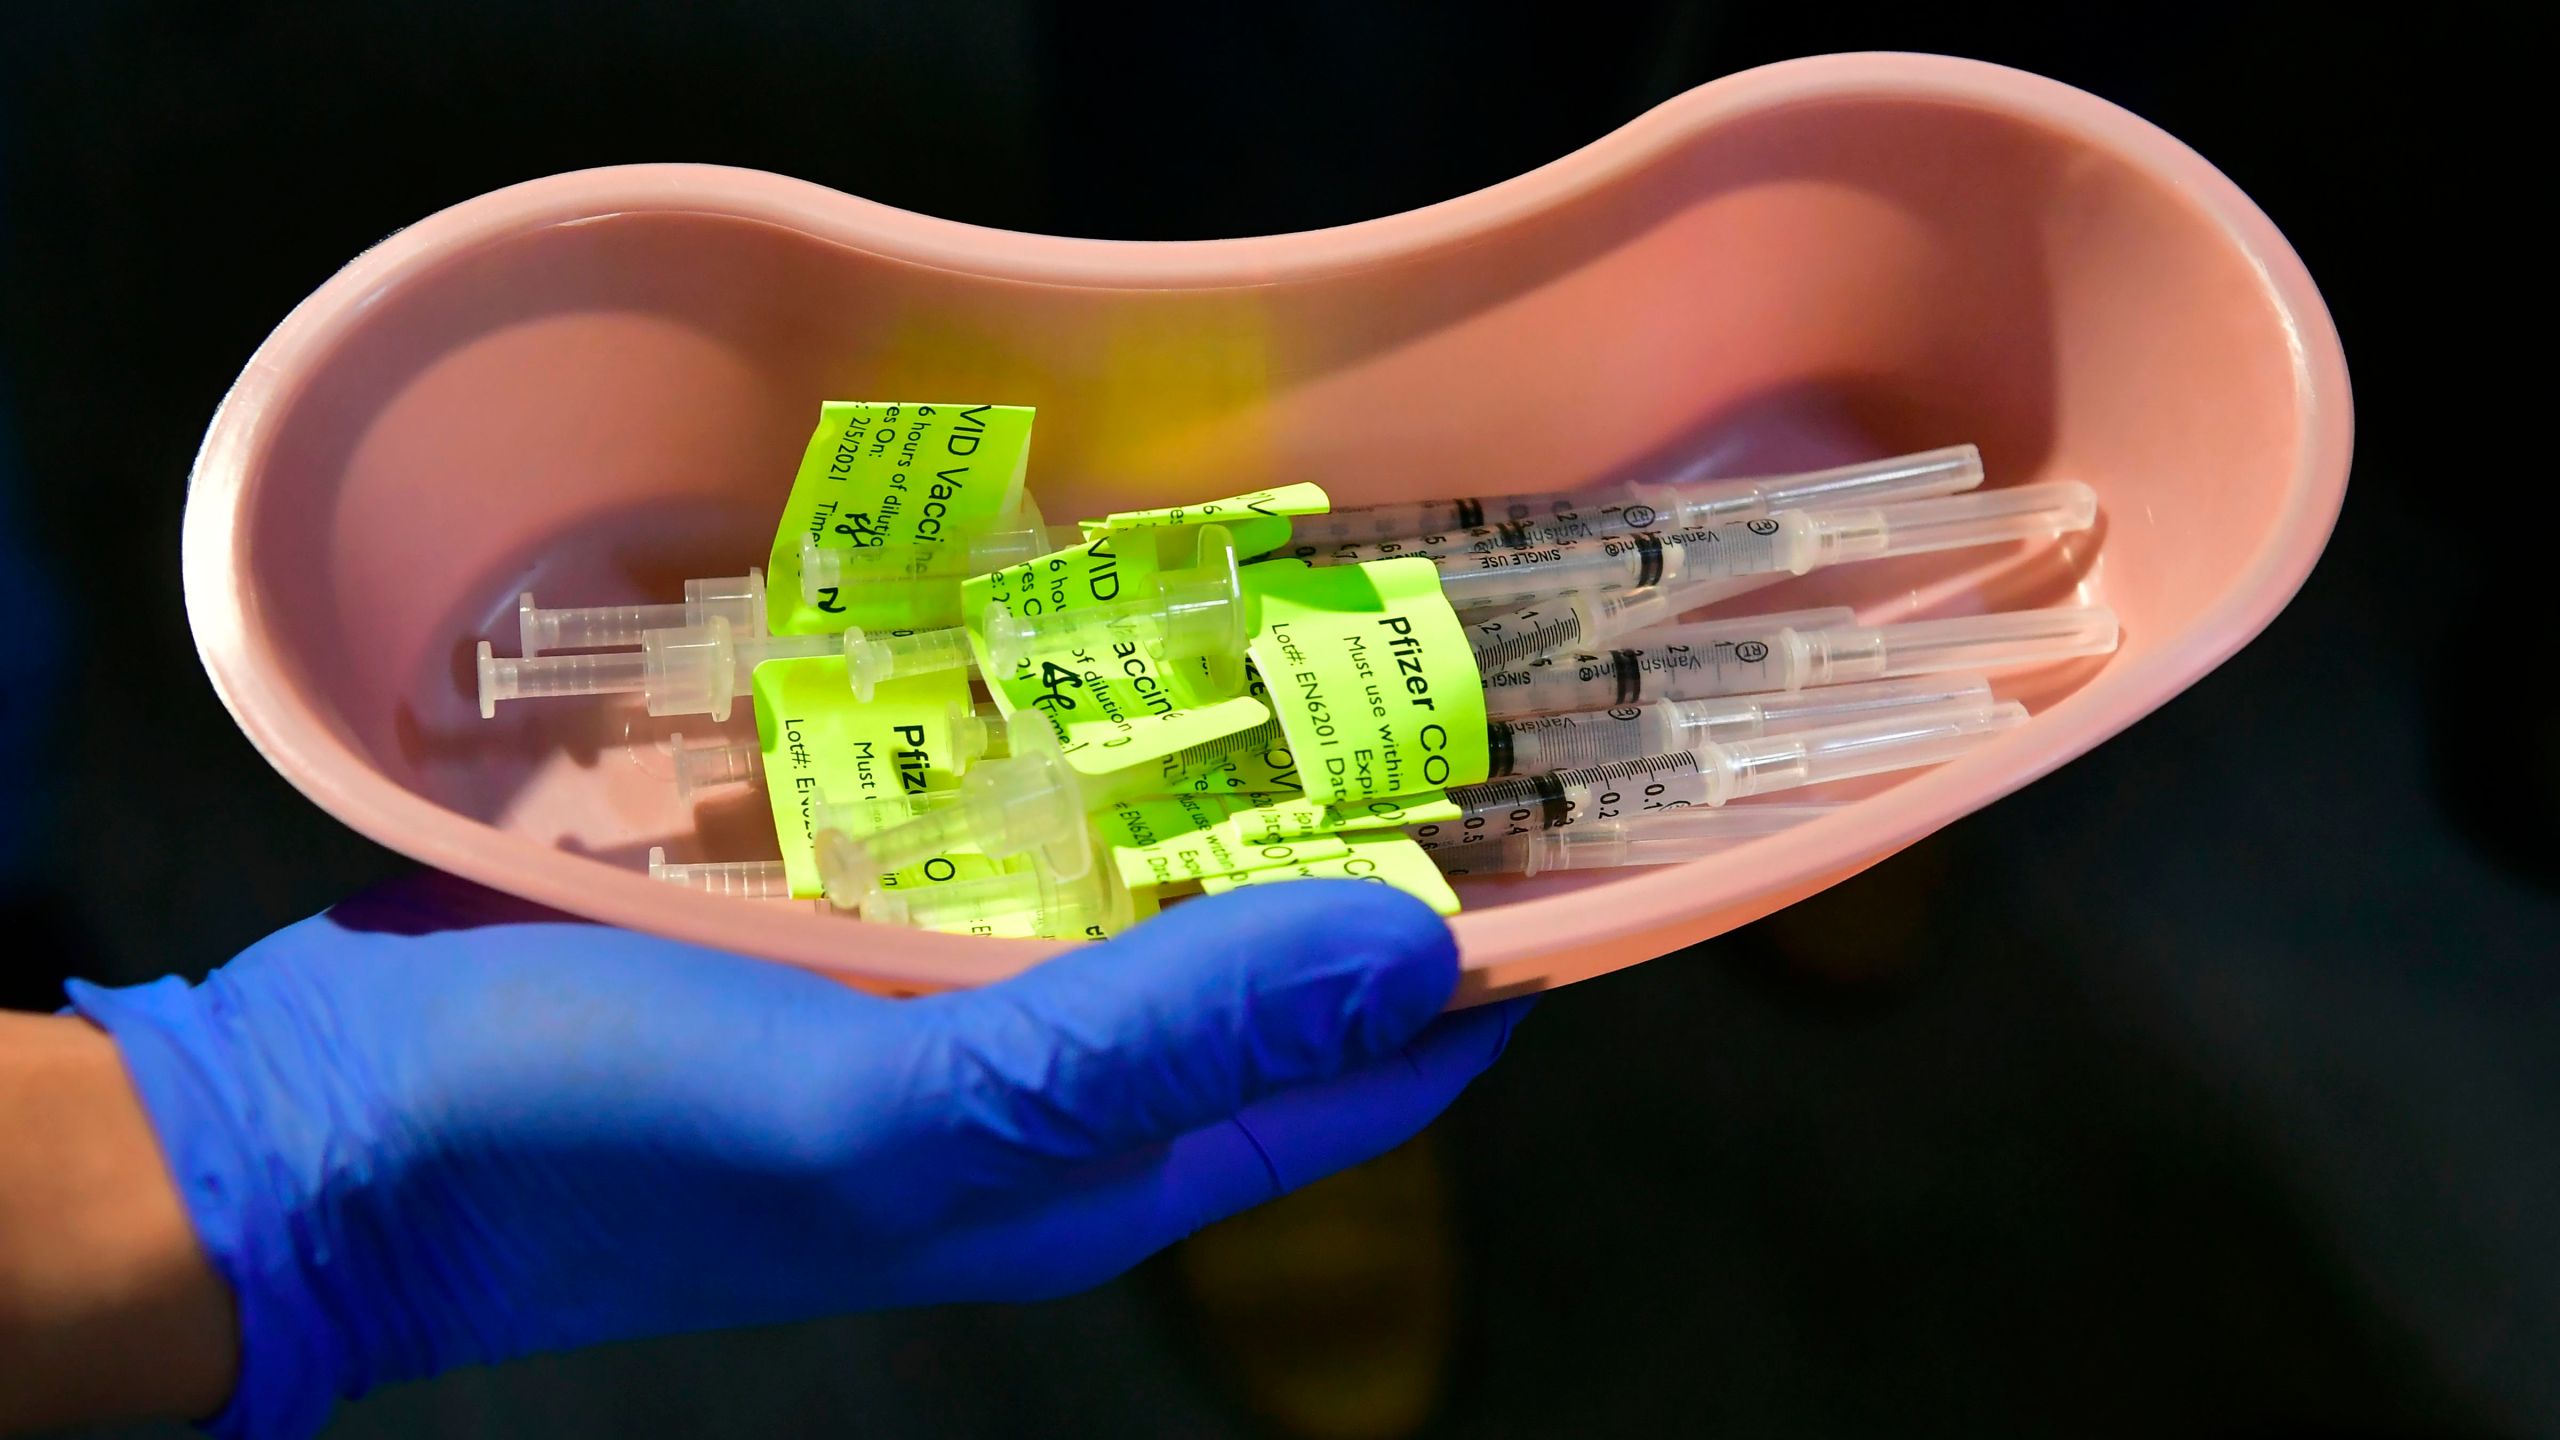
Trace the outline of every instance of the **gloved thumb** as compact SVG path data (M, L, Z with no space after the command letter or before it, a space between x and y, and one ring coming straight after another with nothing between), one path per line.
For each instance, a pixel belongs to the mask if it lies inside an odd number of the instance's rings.
M1383 884L1347 881L1295 881L1191 901L1105 944L1069 953L1002 984L916 1002L941 1012L945 1041L975 1074L976 1123L1027 1159L1075 1164L1174 1139L1282 1090L1332 1077L1398 1051L1444 1010L1458 979L1456 944L1445 923L1422 902Z

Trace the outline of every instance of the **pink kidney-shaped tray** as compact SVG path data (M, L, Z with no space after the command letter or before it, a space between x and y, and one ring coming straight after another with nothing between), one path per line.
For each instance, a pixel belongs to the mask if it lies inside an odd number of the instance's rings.
M734 573L765 551L781 494L824 398L992 401L1039 406L1031 480L1053 518L1319 479L1341 504L1579 485L1705 454L1737 474L1976 441L1997 484L2077 477L2101 495L2100 526L2056 543L1839 568L1762 592L1772 608L1849 602L1870 619L2100 600L2124 617L2119 654L2001 681L2035 718L1961 761L1884 784L1838 815L1704 862L1476 887L1458 920L1472 998L1556 985L1670 952L1816 892L2074 758L2175 695L2265 627L2312 569L2343 496L2352 434L2347 374L2333 325L2298 257L2243 193L2175 139L2098 99L2020 72L1945 58L1860 54L1781 64L1710 83L1517 180L1405 214L1313 233L1201 242L1103 242L998 232L906 213L769 173L646 165L549 177L466 202L388 238L320 287L259 348L214 420L194 472L183 546L187 600L206 667L245 732L294 784L354 829L422 861L579 915L828 971L890 993L985 982L1055 947L895 929L652 883L641 857L742 858L773 853L761 797L680 805L657 746L669 726L613 705L521 704L484 723L471 700L472 642L509 635L518 591L563 604L670 596L685 576Z

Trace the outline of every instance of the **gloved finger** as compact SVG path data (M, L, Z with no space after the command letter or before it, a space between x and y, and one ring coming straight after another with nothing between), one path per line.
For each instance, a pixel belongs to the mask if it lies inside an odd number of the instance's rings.
M1310 881L1245 890L1184 905L1110 942L1060 957L1004 984L923 1001L953 1066L955 1098L979 1136L998 1142L986 1157L1001 1172L1006 1155L1046 1163L1096 1160L1185 1134L1285 1088L1329 1078L1399 1050L1443 1010L1458 978L1455 942L1441 919L1418 900L1383 885L1352 881Z
M1532 995L1448 1016L1438 1043L1412 1045L1400 1057L1409 1072L1403 1079L1380 1075L1355 1093L1336 1090L1337 1081L1284 1092L1248 1108L1235 1120L1266 1161L1273 1188L1262 1194L1223 1191L1213 1182L1224 1177L1205 1170L1186 1179L1200 1214L1194 1228L1304 1186L1390 1150L1416 1134L1505 1052L1515 1031L1536 1002Z
M1081 1168L1069 1184L1034 1198L1016 1211L987 1214L929 1238L899 1266L936 1279L942 1299L1027 1300L1067 1294L1099 1284L1203 1226L1387 1151L1418 1133L1501 1053L1530 998L1445 1016L1401 1051L1338 1076L1283 1092L1175 1140ZM892 1292L905 1282L887 1276Z

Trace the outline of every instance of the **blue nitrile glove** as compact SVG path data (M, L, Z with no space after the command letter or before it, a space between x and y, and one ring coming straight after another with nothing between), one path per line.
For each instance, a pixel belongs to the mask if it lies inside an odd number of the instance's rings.
M1502 1050L1518 1008L1503 1005L1437 1019L1457 979L1453 942L1441 920L1406 895L1364 882L1295 882L1187 904L1109 943L1076 951L996 987L901 1002L872 998L808 973L550 916L442 876L424 876L278 932L194 988L172 979L120 991L75 984L74 1007L117 1039L207 1251L238 1297L243 1359L235 1393L212 1427L222 1435L299 1437L317 1429L337 1397L461 1365L594 1342L942 1301L1035 1299L1092 1286L1198 1227L1391 1148L1423 1126Z

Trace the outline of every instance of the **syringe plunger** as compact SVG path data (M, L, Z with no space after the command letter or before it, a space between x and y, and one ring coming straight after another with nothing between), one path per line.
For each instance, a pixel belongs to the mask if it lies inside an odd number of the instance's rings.
M496 657L487 641L479 644L477 660L479 703L483 718L493 718L498 703L515 699L631 693L643 694L649 713L660 716L704 714L725 722L735 696L747 693L754 666L767 660L836 654L841 644L837 636L738 636L726 620L715 616L706 625L646 631L641 650L531 658Z
M519 598L520 652L527 659L557 650L590 650L638 647L649 631L706 625L714 618L725 620L738 635L762 635L767 625L766 593L761 569L752 568L743 576L688 579L684 583L685 601L676 603L544 608L538 605L529 590Z
M747 861L679 863L666 861L664 847L651 847L647 868L652 879L714 894L753 899L790 898L787 874L781 861Z

